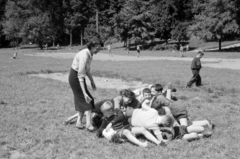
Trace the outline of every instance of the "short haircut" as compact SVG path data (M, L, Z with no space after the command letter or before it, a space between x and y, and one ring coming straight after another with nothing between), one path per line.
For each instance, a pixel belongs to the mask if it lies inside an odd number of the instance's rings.
M148 88L144 88L142 92L143 94L146 93L151 93L151 90Z
M109 141L115 143L123 143L124 141L120 136L119 134L114 134Z
M172 117L168 115L164 115L164 117L162 121L162 125L165 127L172 127L173 125L173 118Z
M124 89L120 91L120 95L131 99L135 99L135 94L130 90L128 89Z
M106 101L106 103L105 101L101 107L101 112L106 111L113 109L113 105L112 102L108 101Z
M161 92L162 92L163 88L164 87L160 84L155 84L150 88L154 88L156 90L154 91Z
M203 56L204 55L203 51L199 51L198 50L197 55L202 55Z

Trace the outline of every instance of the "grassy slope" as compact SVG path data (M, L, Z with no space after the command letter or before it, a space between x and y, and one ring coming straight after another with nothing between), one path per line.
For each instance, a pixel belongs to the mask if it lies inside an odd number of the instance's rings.
M83 130L76 130L73 125L65 127L60 123L67 117L74 113L73 98L71 90L68 84L53 80L26 76L27 73L68 71L71 64L72 60L57 59L25 56L20 55L19 59L15 60L11 60L11 55L4 52L0 54L0 109L1 113L0 120L0 158L8 158L15 151L20 152L22 158L27 158L31 159L36 158L98 158L130 158L217 158L238 158L239 154L240 126L238 122L240 120L239 95L240 90L239 71L223 69L204 68L201 72L204 86L200 88L185 89L184 86L191 76L189 68L189 62L173 61L168 61L122 62L106 62L94 61L92 69L93 74L98 76L119 77L129 80L139 80L150 83L161 83L166 84L168 80L173 83L178 89L177 96L187 105L191 119L199 119L208 118L213 120L217 125L216 131L211 139L205 139L188 143L181 141L173 141L169 143L167 147L159 147L150 143L148 148L144 149L134 146L129 143L118 145L109 143L103 139L96 139L95 135ZM114 90L99 89L93 94L97 101L106 98L114 97L118 93Z

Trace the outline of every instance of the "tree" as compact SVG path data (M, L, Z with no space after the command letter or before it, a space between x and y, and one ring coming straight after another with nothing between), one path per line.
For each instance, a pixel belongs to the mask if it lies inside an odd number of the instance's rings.
M6 19L4 21L2 25L3 27L3 32L6 36L7 40L10 40L11 42L10 44L15 47L15 45L16 47L21 39L20 34L20 33L22 26L23 28L24 22L24 13L21 8L24 8L24 5L20 2L15 1L17 0L8 0L6 5L5 8L6 11L5 14Z
M167 42L169 38L179 41L186 40L188 39L187 32L187 28L191 22L193 15L191 11L192 9L192 1L190 0L152 0L151 3L152 22L155 29L156 34L156 37L163 39Z
M7 2L7 0L0 0L0 48L3 44L4 42L5 44L5 40L4 37L5 39L3 32L3 26L4 18L5 10L5 6Z
M75 29L79 29L80 30L81 44L82 46L83 40L83 33L85 28L89 22L90 17L93 15L93 10L90 9L93 2L94 1L84 0L79 1L77 0L64 0L64 18L65 32L69 34L70 36L70 47L72 44L72 36L73 32Z
M150 6L149 0L129 0L127 1L126 1L122 9L116 18L116 24L118 33L122 40L127 41L128 38L131 38L136 41L140 41L152 39L154 36L154 29L151 23L151 19Z
M235 7L234 0L210 0L212 1L205 0L199 1L195 0L194 3L195 18L193 23L190 28L190 32L196 36L197 36L204 40L218 40L219 42L219 50L221 50L221 44L222 40L226 39L230 36L235 37L239 32L239 27L236 22L235 15Z

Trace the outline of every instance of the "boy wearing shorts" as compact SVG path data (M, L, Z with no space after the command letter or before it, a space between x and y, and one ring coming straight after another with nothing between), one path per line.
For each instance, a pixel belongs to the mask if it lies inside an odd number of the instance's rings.
M109 138L110 141L114 141L115 138L116 140L116 136L119 136L120 139L126 139L135 144L142 147L147 147L148 143L139 141L135 136L136 135L141 134L145 136L148 139L156 144L160 144L160 143L152 134L142 127L131 127L128 122L127 119L121 110L117 109L114 110L113 108L113 104L111 102L107 101L102 105L101 110L104 115L102 124L97 133L97 137L102 137L103 130L105 132L111 131L109 130L113 129L115 131Z

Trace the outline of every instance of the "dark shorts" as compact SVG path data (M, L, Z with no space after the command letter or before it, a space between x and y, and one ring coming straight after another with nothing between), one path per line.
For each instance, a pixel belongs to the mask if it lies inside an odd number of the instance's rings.
M127 125L126 125L122 128L118 130L114 130L118 132L116 133L121 137L119 138L126 139L126 137L123 133L123 131L127 129L127 130L131 131L132 129L132 128L129 124Z
M182 139L185 134L188 134L186 127L187 128L186 126L175 126L174 128L173 126L174 132L174 139Z
M169 106L170 109L172 114L177 121L178 123L181 118L188 118L188 113L185 105L182 103L178 101L174 102L173 101L172 105Z

